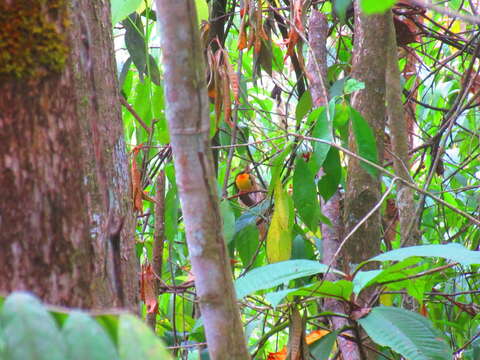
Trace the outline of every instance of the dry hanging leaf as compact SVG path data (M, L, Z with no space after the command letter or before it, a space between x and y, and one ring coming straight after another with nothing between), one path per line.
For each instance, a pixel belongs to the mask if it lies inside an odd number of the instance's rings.
M146 305L147 313L156 313L158 310L158 304L157 297L155 291L155 275L152 268L151 264L142 265L141 282L141 299Z
M292 9L293 23L290 27L288 37L285 43L287 46L287 51L284 60L289 56L293 56L294 52L294 47L298 42L300 38L299 33L304 33L304 29L302 21L302 0L295 0L291 5Z
M138 211L143 214L143 203L142 201L143 197L143 193L141 185L141 171L137 168L136 157L138 153L143 146L143 144L136 146L132 151L133 154L131 167L132 185L132 195L133 199L134 211Z

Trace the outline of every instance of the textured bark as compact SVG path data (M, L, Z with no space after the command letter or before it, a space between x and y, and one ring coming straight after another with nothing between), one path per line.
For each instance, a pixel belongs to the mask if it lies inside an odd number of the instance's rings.
M307 65L307 77L309 81L309 89L311 93L314 106L324 106L328 104L327 73L327 50L326 45L328 28L328 24L325 17L322 13L313 10L309 20L309 32L310 56ZM341 264L334 256L340 245L343 231L343 224L341 210L341 195L338 191L326 202L322 202L322 212L331 222L332 226L322 223L321 227L323 256L322 260L324 264L331 264L332 268L337 268ZM342 336L337 339L339 349L344 360L355 360L360 358L358 348L355 342L349 341ZM323 311L328 311L336 313L347 313L343 303L339 300L326 298L323 304ZM337 317L331 317L330 321L334 330L338 330L348 326L348 319ZM333 281L338 279L336 275L330 272L326 276L326 280ZM353 336L353 334L350 330L347 334ZM322 169L319 173L319 177L322 176Z
M211 359L249 359L236 300L227 252L223 236L211 151L209 145L209 110L202 52L194 4L187 0L157 0L165 73L166 114L168 121L177 182L185 224L187 240L199 303L205 330L208 347Z
M121 305L118 291L122 291L127 305L136 304L137 287L133 238L134 221L129 200L129 174L117 90L110 18L110 6L109 2L66 1L54 9L41 0L3 3L0 7L2 13L14 18L23 19L20 11L37 6L42 10L36 14L47 23L53 23L60 37L50 38L53 48L66 46L66 65L55 69L44 67L35 69L29 74L13 75L2 69L0 107L0 182L0 274L0 291L30 290L49 303L88 308ZM120 239L122 270L114 271L109 240ZM115 284L115 273L122 274L122 281ZM12 32L22 30L14 27Z
M393 155L393 165L396 176L408 181L410 180L409 167L410 169L408 152L409 148L408 141L408 131L402 101L402 88L400 82L400 72L398 67L397 48L395 30L391 12L388 16L387 39L387 58L386 81L386 99L388 106L386 107ZM411 234L410 230L412 223L415 219L415 207L413 190L400 182L397 183L396 208L397 206L400 225L401 241L404 245L411 246L417 244L417 238Z
M365 83L365 89L356 92L352 98L352 106L362 115L372 128L376 139L378 152L381 164L384 145L385 117L385 51L387 28L387 15L377 15L367 16L360 12L359 2L355 1L355 37L353 54L352 77ZM358 160L349 157L348 166L348 175L345 202L344 220L347 233L364 218L380 199L380 176L373 177L362 168ZM361 226L345 244L342 257L347 264L352 263L357 264L378 253L381 235L381 222L380 213L377 211ZM356 149L352 133L350 139L350 149Z
M328 23L325 16L320 11L312 10L309 21L309 43L311 52L307 64L307 70L306 74L309 82L309 87L314 106L318 107L327 105L328 101L327 76L327 54L326 43L328 31Z

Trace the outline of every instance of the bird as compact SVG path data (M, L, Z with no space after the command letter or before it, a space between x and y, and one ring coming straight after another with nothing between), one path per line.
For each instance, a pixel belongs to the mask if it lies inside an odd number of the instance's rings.
M236 175L235 180L235 184L237 191L238 196L243 204L248 207L252 207L259 203L260 201L264 199L264 195L261 191L255 180L254 176L246 169Z

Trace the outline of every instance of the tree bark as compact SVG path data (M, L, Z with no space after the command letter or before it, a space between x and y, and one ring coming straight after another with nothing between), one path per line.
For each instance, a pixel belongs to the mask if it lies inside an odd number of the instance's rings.
M365 83L365 88L353 94L352 101L352 107L359 111L372 129L376 140L380 163L382 163L384 144L385 118L385 52L387 28L387 15L375 15L367 16L361 12L359 2L355 0L355 24L352 72L352 77ZM348 159L348 174L344 215L346 234L362 220L380 199L380 176L373 177L362 168L359 161L353 158ZM376 211L353 235L345 244L341 257L346 264L357 264L369 258L378 253L381 235L381 220L379 211ZM353 134L351 134L349 143L351 149L355 149Z
M309 21L309 43L311 52L307 66L307 70L306 74L309 81L309 89L311 93L314 106L328 106L327 71L327 50L326 45L328 30L328 24L325 16L320 12L312 10ZM341 213L341 195L338 190L328 201L321 201L322 213L331 221L331 225L321 223L322 241L322 260L324 264L328 264L336 269L340 262L335 259L334 255L339 247L341 242L343 230L343 223ZM360 357L357 345L343 337L337 337L338 346L344 360L356 360ZM347 313L343 303L339 300L326 298L323 303L323 311L330 311L334 313ZM334 330L340 330L348 325L348 320L340 317L331 317L330 321ZM338 280L337 276L331 272L326 275L326 280L332 281ZM320 170L318 176L320 179L324 170ZM347 334L353 336L353 332L348 330Z
M194 4L190 1L166 0L157 0L165 74L166 113L168 121L177 182L185 224L187 240L202 318L204 323L207 342L211 359L249 359L238 309L226 247L222 234L222 227L211 151L209 145L209 109L202 52Z
M393 155L393 166L396 175L405 180L410 181L409 164L409 159L408 130L402 102L402 88L400 82L400 72L398 67L397 46L392 14L388 13L387 41L386 98L388 106L386 107ZM417 226L412 226L415 221L415 206L413 190L402 183L398 181L397 186L396 205L398 212L400 226L401 244L409 246L416 245L418 241L418 237L410 229L414 230Z
M0 291L30 290L49 303L85 308L110 306L124 304L133 308L137 301L136 259L133 250L134 219L129 198L129 175L117 89L110 18L110 6L109 2L69 1L32 1L3 2L0 6L0 28L10 30L0 33L1 52L4 56L0 60L0 134L0 197L0 273L9 275L0 277ZM9 44L10 39L23 39L21 45ZM119 253L115 254L111 245L119 242ZM120 265L114 266L114 255Z

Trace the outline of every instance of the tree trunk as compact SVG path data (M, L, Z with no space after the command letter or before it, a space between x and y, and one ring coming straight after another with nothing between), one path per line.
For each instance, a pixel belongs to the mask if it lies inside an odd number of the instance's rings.
M387 15L377 15L367 16L361 12L359 2L355 0L355 24L352 77L365 83L365 88L353 94L352 101L352 107L359 111L373 130L376 140L380 163L382 163L384 144L385 118L385 52L387 28ZM353 158L348 158L348 174L344 214L346 234L360 222L377 203L380 198L380 176L373 177L362 168L359 161ZM357 264L369 258L378 253L381 235L381 223L380 212L376 211L353 235L345 244L341 257L345 264ZM354 149L355 145L352 134L350 140L350 147Z
M387 108L388 124L390 131L393 159L393 163L395 174L406 181L410 181L409 164L409 157L408 153L409 149L407 124L402 101L402 88L400 82L400 72L398 67L397 46L392 12L388 13L387 41L386 98L388 104ZM418 235L414 233L416 229L415 212L416 210L413 190L402 183L398 181L397 186L396 206L397 205L400 227L401 241L402 245L412 246L418 244Z
M133 250L134 220L130 202L128 160L126 156L114 63L109 2L71 1L32 1L4 1L0 6L0 36L0 94L0 195L0 273L9 275L0 278L0 291L30 290L49 303L85 308L123 305L133 306L137 301L136 259ZM119 241L118 267L113 266L112 242Z
M311 93L313 103L315 107L328 106L327 71L327 49L326 45L328 32L328 23L326 18L321 12L312 10L309 21L310 53L306 75L309 81L309 89ZM338 190L328 201L321 201L322 213L331 221L331 225L321 223L322 243L322 262L331 266L336 269L339 263L334 256L340 245L343 231L343 223L341 213L341 195ZM343 337L337 337L338 346L344 360L358 359L360 355L356 344ZM325 298L323 304L323 311L330 311L334 313L346 313L344 305L341 300L330 298ZM340 330L349 325L347 319L340 317L332 316L330 320L333 330ZM326 275L326 280L331 281L338 280L338 276L331 272ZM319 179L323 174L323 170L320 170L318 174ZM348 335L354 336L352 331L347 331Z
M222 234L222 227L211 151L209 145L209 109L202 52L194 4L187 0L157 0L158 18L161 31L161 41L164 60L165 74L166 114L168 120L177 181L186 231L186 235L200 308L204 325L210 358L214 360L220 359L241 360L249 359L235 295L227 250Z

